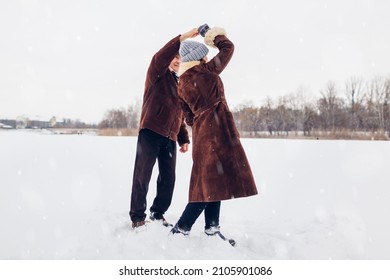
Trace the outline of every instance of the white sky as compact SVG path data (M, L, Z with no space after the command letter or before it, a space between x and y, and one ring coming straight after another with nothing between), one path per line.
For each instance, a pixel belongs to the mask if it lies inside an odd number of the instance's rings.
M145 74L152 55L170 39L204 23L225 28L236 49L233 59L222 75L228 101L232 106L251 100L260 105L267 96L275 97L294 92L301 86L314 96L319 96L319 92L329 80L336 81L341 88L346 80L352 76L360 76L367 80L377 75L388 75L390 71L390 16L390 0L355 0L307 1L219 0L208 1L200 0L146 0L140 1L118 0L0 0L0 117L15 117L19 115L61 116L89 122L99 122L108 109L125 107L142 98Z

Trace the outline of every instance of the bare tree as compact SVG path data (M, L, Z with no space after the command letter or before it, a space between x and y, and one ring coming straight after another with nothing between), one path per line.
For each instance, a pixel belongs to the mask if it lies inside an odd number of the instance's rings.
M371 130L385 130L385 116L388 105L389 95L389 84L388 80L381 76L377 76L371 80L372 81L368 84L367 97L367 105L369 114L367 122Z
M364 96L364 83L362 78L353 76L353 77L346 81L345 86L345 92L350 109L350 124L349 129L356 130L361 129L362 119L362 112Z
M389 138L390 136L390 75L386 77L385 82L385 91L384 110L384 123L385 129L387 132Z
M342 115L341 110L343 103L341 99L337 97L337 88L335 82L330 81L324 90L320 91L322 97L319 100L317 105L320 112L320 117L322 121L322 128L327 131L335 131L336 127L341 125L344 120L341 116Z
M288 105L292 111L292 116L294 124L294 129L297 131L303 131L304 135L308 134L309 135L314 123L313 124L315 112L313 103L309 101L309 90L301 85L294 93L290 94L287 98Z
M260 128L260 126L261 120L259 114L259 108L255 107L252 102L245 102L247 103L240 104L237 109L233 112L233 114L236 124L240 131L245 132L249 132L253 137Z
M106 112L104 119L100 122L99 127L100 128L116 128L114 129L126 128L128 127L126 110L123 108L119 109L113 109Z
M310 136L311 132L317 123L316 118L317 120L317 115L315 111L314 105L310 104L311 103L306 103L303 109L303 130L304 136Z
M139 124L139 120L141 108L141 103L137 99L133 104L129 105L126 112L127 124L127 128L130 129L137 129Z
M270 135L272 135L275 130L275 120L273 115L273 111L272 106L273 108L273 102L271 98L268 95L265 101L265 107L264 107L266 119L265 117L265 120L267 128L267 129Z
M273 111L274 124L278 134L283 131L288 135L290 131L294 129L295 126L294 121L292 109L288 107L287 97L279 97L277 106Z

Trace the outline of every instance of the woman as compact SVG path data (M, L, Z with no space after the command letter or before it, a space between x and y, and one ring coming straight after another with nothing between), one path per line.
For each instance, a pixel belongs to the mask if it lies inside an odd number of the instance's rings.
M219 219L221 200L225 200L256 195L257 191L249 164L239 139L239 134L236 128L233 117L226 102L223 83L219 76L231 59L234 49L234 45L226 36L225 31L221 28L209 28L206 24L197 29L207 45L218 48L219 52L214 58L207 62L208 49L206 45L194 41L182 40L179 52L182 60L179 71L179 83L178 92L186 119L187 124L192 126L193 154L193 164L190 182L189 201L180 219L171 231L173 234L178 233L188 235L197 218L204 210L205 218L205 234L210 235L220 234Z

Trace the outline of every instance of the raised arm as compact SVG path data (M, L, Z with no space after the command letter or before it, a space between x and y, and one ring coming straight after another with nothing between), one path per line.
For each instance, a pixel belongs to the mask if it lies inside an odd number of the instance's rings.
M180 46L180 42L186 39L195 37L199 34L196 28L194 28L189 31L177 36L172 39L157 52L153 57L150 64L148 71L148 75L149 83L155 83L158 79L168 68L171 62L178 53Z
M206 64L206 67L212 72L219 74L223 71L228 64L233 55L234 49L234 44L226 37L226 33L224 29L219 27L215 27L207 30L204 34L204 40L207 45L211 47L218 48L219 52L215 57Z
M178 35L161 48L153 57L150 64L147 75L149 84L155 83L163 74L168 68L171 62L177 54L180 46L180 35Z

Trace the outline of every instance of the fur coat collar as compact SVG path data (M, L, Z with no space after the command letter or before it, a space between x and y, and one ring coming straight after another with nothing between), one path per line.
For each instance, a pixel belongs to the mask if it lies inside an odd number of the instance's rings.
M185 72L191 68L196 66L200 64L202 62L200 61L191 61L187 62L183 62L181 63L179 68L178 75L179 77Z

